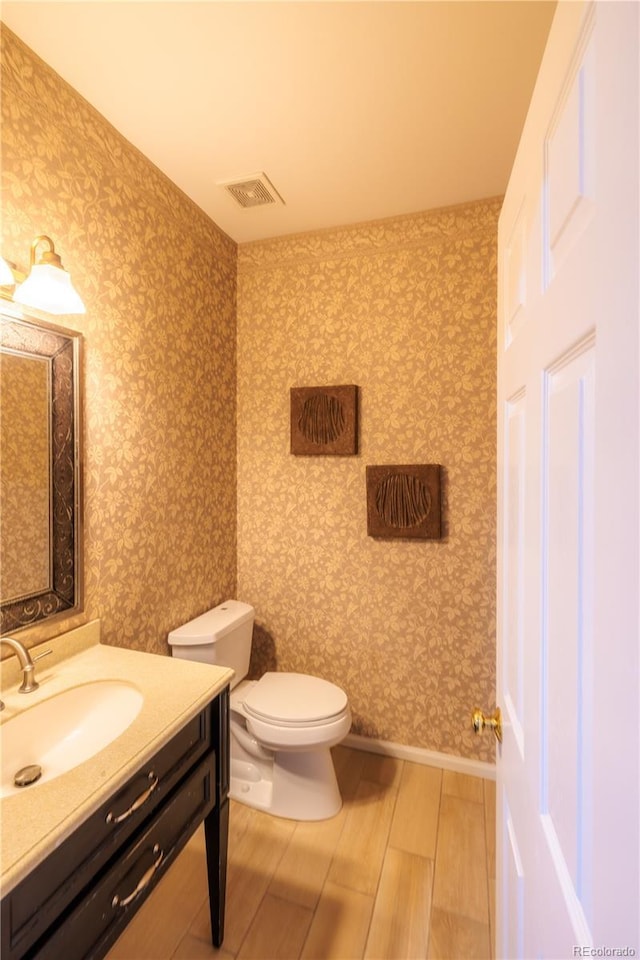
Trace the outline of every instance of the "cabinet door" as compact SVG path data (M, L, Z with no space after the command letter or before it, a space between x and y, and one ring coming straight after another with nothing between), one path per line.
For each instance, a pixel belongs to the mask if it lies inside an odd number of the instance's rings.
M210 754L151 822L136 843L102 873L97 881L41 947L37 945L33 956L34 960L94 960L104 955L164 874L200 822L211 810L215 803L215 756Z

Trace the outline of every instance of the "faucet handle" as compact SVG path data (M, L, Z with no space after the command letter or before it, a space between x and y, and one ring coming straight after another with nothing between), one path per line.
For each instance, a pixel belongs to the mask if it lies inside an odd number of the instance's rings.
M1 636L0 642L9 645L17 656L23 674L23 678L18 692L23 693L29 693L37 689L39 685L35 680L34 675L34 662L52 653L51 649L44 651L33 658L20 640L9 636Z
M35 678L35 669L34 664L39 660L53 652L50 648L33 657L29 656L29 662L23 668L23 678L21 686L19 688L19 693L29 693L38 689L39 685Z
M48 649L43 651L37 655L31 658L33 663L34 663L53 653L53 649Z

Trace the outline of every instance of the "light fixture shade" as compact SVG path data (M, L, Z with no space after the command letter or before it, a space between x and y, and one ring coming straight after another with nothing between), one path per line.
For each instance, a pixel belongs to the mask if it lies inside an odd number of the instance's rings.
M54 314L84 314L86 309L80 297L72 285L69 273L60 266L50 263L40 263L32 266L29 274L23 283L19 285L14 295L14 301L24 306L30 307Z
M0 257L0 286L11 286L15 285L15 280L12 269L4 258Z

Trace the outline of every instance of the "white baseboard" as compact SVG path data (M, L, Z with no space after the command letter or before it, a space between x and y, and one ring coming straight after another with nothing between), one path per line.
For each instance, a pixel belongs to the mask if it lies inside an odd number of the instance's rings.
M496 768L494 764L429 750L423 748L404 745L350 733L341 744L364 751L390 756L440 768L492 780L496 780Z

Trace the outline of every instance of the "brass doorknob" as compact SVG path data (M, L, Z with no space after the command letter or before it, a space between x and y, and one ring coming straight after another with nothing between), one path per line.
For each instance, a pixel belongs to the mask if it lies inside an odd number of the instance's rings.
M496 739L502 743L502 731L501 712L499 707L496 708L494 715L490 717L486 717L480 709L476 707L473 711L472 716L472 723L474 731L478 734L482 732L486 726L493 729Z

